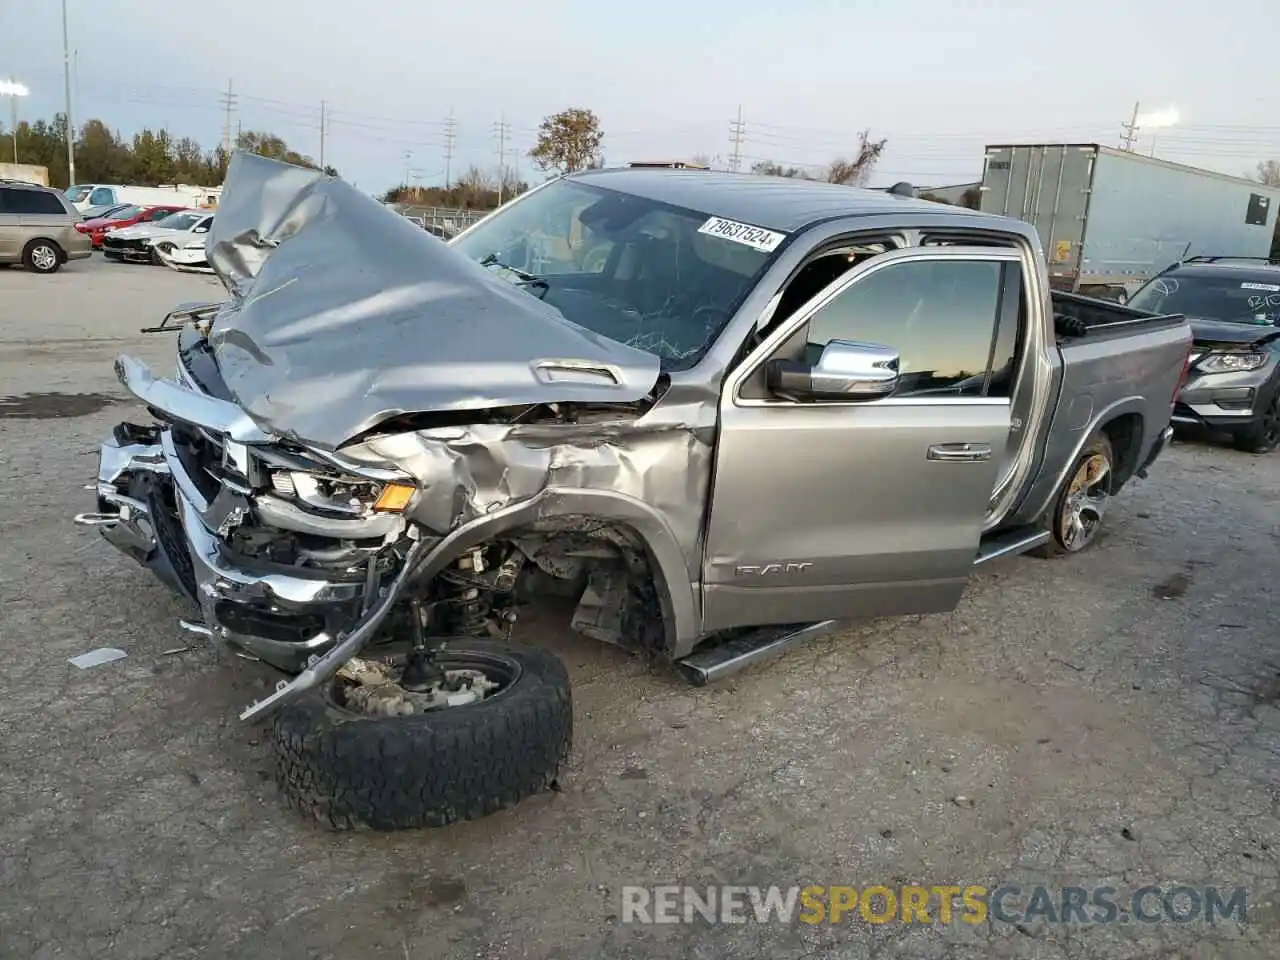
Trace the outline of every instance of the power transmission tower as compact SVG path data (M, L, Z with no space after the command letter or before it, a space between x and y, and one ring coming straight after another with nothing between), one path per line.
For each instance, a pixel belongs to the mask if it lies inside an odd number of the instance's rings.
M225 117L223 132L223 151L229 157L232 147L231 135L232 131L231 123L233 110L236 104L237 98L232 89L232 81L229 79L227 90L220 98L221 105L224 109Z
M745 139L745 123L743 119L743 110L739 104L736 120L730 121L730 141L732 149L729 165L731 171L736 172L740 171L742 158L741 149Z
M510 133L510 125L505 120L505 114L494 126L498 143L497 152L499 164L498 171L497 201L499 206L502 206L506 174L506 143Z
M1121 127L1125 132L1121 144L1121 148L1127 151L1132 151L1137 136L1138 128L1138 118L1140 106L1140 102L1135 102L1131 118L1128 123L1122 123Z
M323 172L325 168L326 128L327 123L326 110L326 101L322 100L320 111L320 140L319 163L320 168Z
M444 124L445 138L445 161L446 165L445 176L445 191L449 190L451 186L451 163L454 153L454 148L456 140L455 121L452 109Z

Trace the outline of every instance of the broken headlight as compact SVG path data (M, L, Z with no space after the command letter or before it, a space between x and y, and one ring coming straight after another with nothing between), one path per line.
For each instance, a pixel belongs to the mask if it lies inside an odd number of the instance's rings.
M413 501L417 488L410 484L398 482L381 482L355 478L335 477L294 470L271 470L270 481L273 490L278 495L323 512L345 516L362 516L372 512L403 512Z

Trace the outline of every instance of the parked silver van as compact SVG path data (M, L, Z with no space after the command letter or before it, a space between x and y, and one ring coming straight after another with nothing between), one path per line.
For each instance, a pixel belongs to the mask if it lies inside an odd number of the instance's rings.
M89 234L76 231L75 226L80 220L80 215L65 197L57 191L40 185L8 180L0 182L0 267L22 262L31 272L47 274L56 272L66 261L87 258L93 253Z

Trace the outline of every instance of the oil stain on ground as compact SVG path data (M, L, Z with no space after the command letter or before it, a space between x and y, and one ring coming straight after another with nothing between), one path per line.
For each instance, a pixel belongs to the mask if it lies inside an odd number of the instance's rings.
M32 393L19 396L0 397L0 419L24 419L39 420L81 417L94 413L118 401L114 397L96 393L74 394L48 393Z

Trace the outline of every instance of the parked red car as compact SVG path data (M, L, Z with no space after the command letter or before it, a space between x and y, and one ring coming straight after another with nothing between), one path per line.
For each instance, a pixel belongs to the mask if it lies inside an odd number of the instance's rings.
M89 234L94 248L101 248L104 236L108 229L112 229L160 220L176 211L186 209L183 205L131 205L118 210L110 216L81 222L75 225L76 231Z

